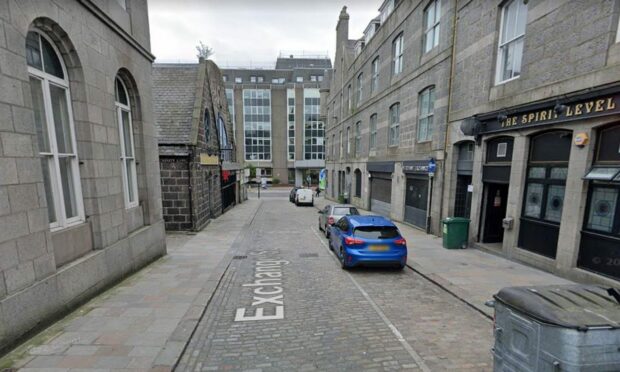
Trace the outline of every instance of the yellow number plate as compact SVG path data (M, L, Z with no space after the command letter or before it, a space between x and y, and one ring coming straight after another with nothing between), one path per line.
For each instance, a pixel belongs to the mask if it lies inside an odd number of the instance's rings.
M385 251L389 250L389 246L385 245L373 245L369 247L370 252L371 251Z

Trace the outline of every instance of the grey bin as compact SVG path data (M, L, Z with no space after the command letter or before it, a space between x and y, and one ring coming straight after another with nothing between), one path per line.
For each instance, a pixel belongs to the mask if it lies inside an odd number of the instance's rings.
M558 372L563 371L620 371L620 291L599 286L563 285L561 286L511 287L500 290L494 297L495 316L494 372L536 371Z

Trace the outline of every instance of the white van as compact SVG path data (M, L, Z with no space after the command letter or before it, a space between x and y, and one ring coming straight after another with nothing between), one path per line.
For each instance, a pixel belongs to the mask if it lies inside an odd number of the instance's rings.
M296 191L295 198L295 204L298 206L304 204L313 206L314 204L314 193L312 189L304 188L303 189L299 189Z

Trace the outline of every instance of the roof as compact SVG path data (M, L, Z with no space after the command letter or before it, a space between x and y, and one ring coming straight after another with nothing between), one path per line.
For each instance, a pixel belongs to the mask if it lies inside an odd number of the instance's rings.
M275 70L286 69L309 68L315 68L332 69L331 61L329 58L277 58Z
M351 224L352 227L355 228L363 226L373 226L392 227L396 227L392 221L382 216L356 215L350 215L346 216Z
M515 287L502 288L494 297L497 301L503 304L543 323L561 327L577 329L584 331L591 327L602 327L620 328L620 300L616 300L609 291L611 289L598 286L588 285L556 285L554 286Z
M192 120L195 101L196 88L198 83L199 64L154 64L152 77L153 83L153 98L155 122L158 130L158 139L160 144L188 144L192 142Z

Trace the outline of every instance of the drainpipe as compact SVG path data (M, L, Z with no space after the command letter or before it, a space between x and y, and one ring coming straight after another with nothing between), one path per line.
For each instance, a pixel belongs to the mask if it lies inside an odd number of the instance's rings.
M448 91L447 118L446 122L447 124L445 133L444 150L443 173L442 177L443 181L442 194L446 188L445 178L446 180L447 166L447 152L449 144L449 127L451 119L450 116L451 109L452 87L454 76L456 56L456 30L457 22L458 4L458 0L454 0L454 13L452 27L452 47L451 60L450 75L448 83ZM440 199L439 221L441 221L443 216L443 209L444 199L443 195ZM438 231L442 231L441 227Z
M193 232L195 225L194 227L193 208L193 200L192 193L193 195L192 176L192 170L191 170L194 154L193 147L189 146L188 165L187 169L188 171L188 180L189 202L189 215L190 219L191 229Z

